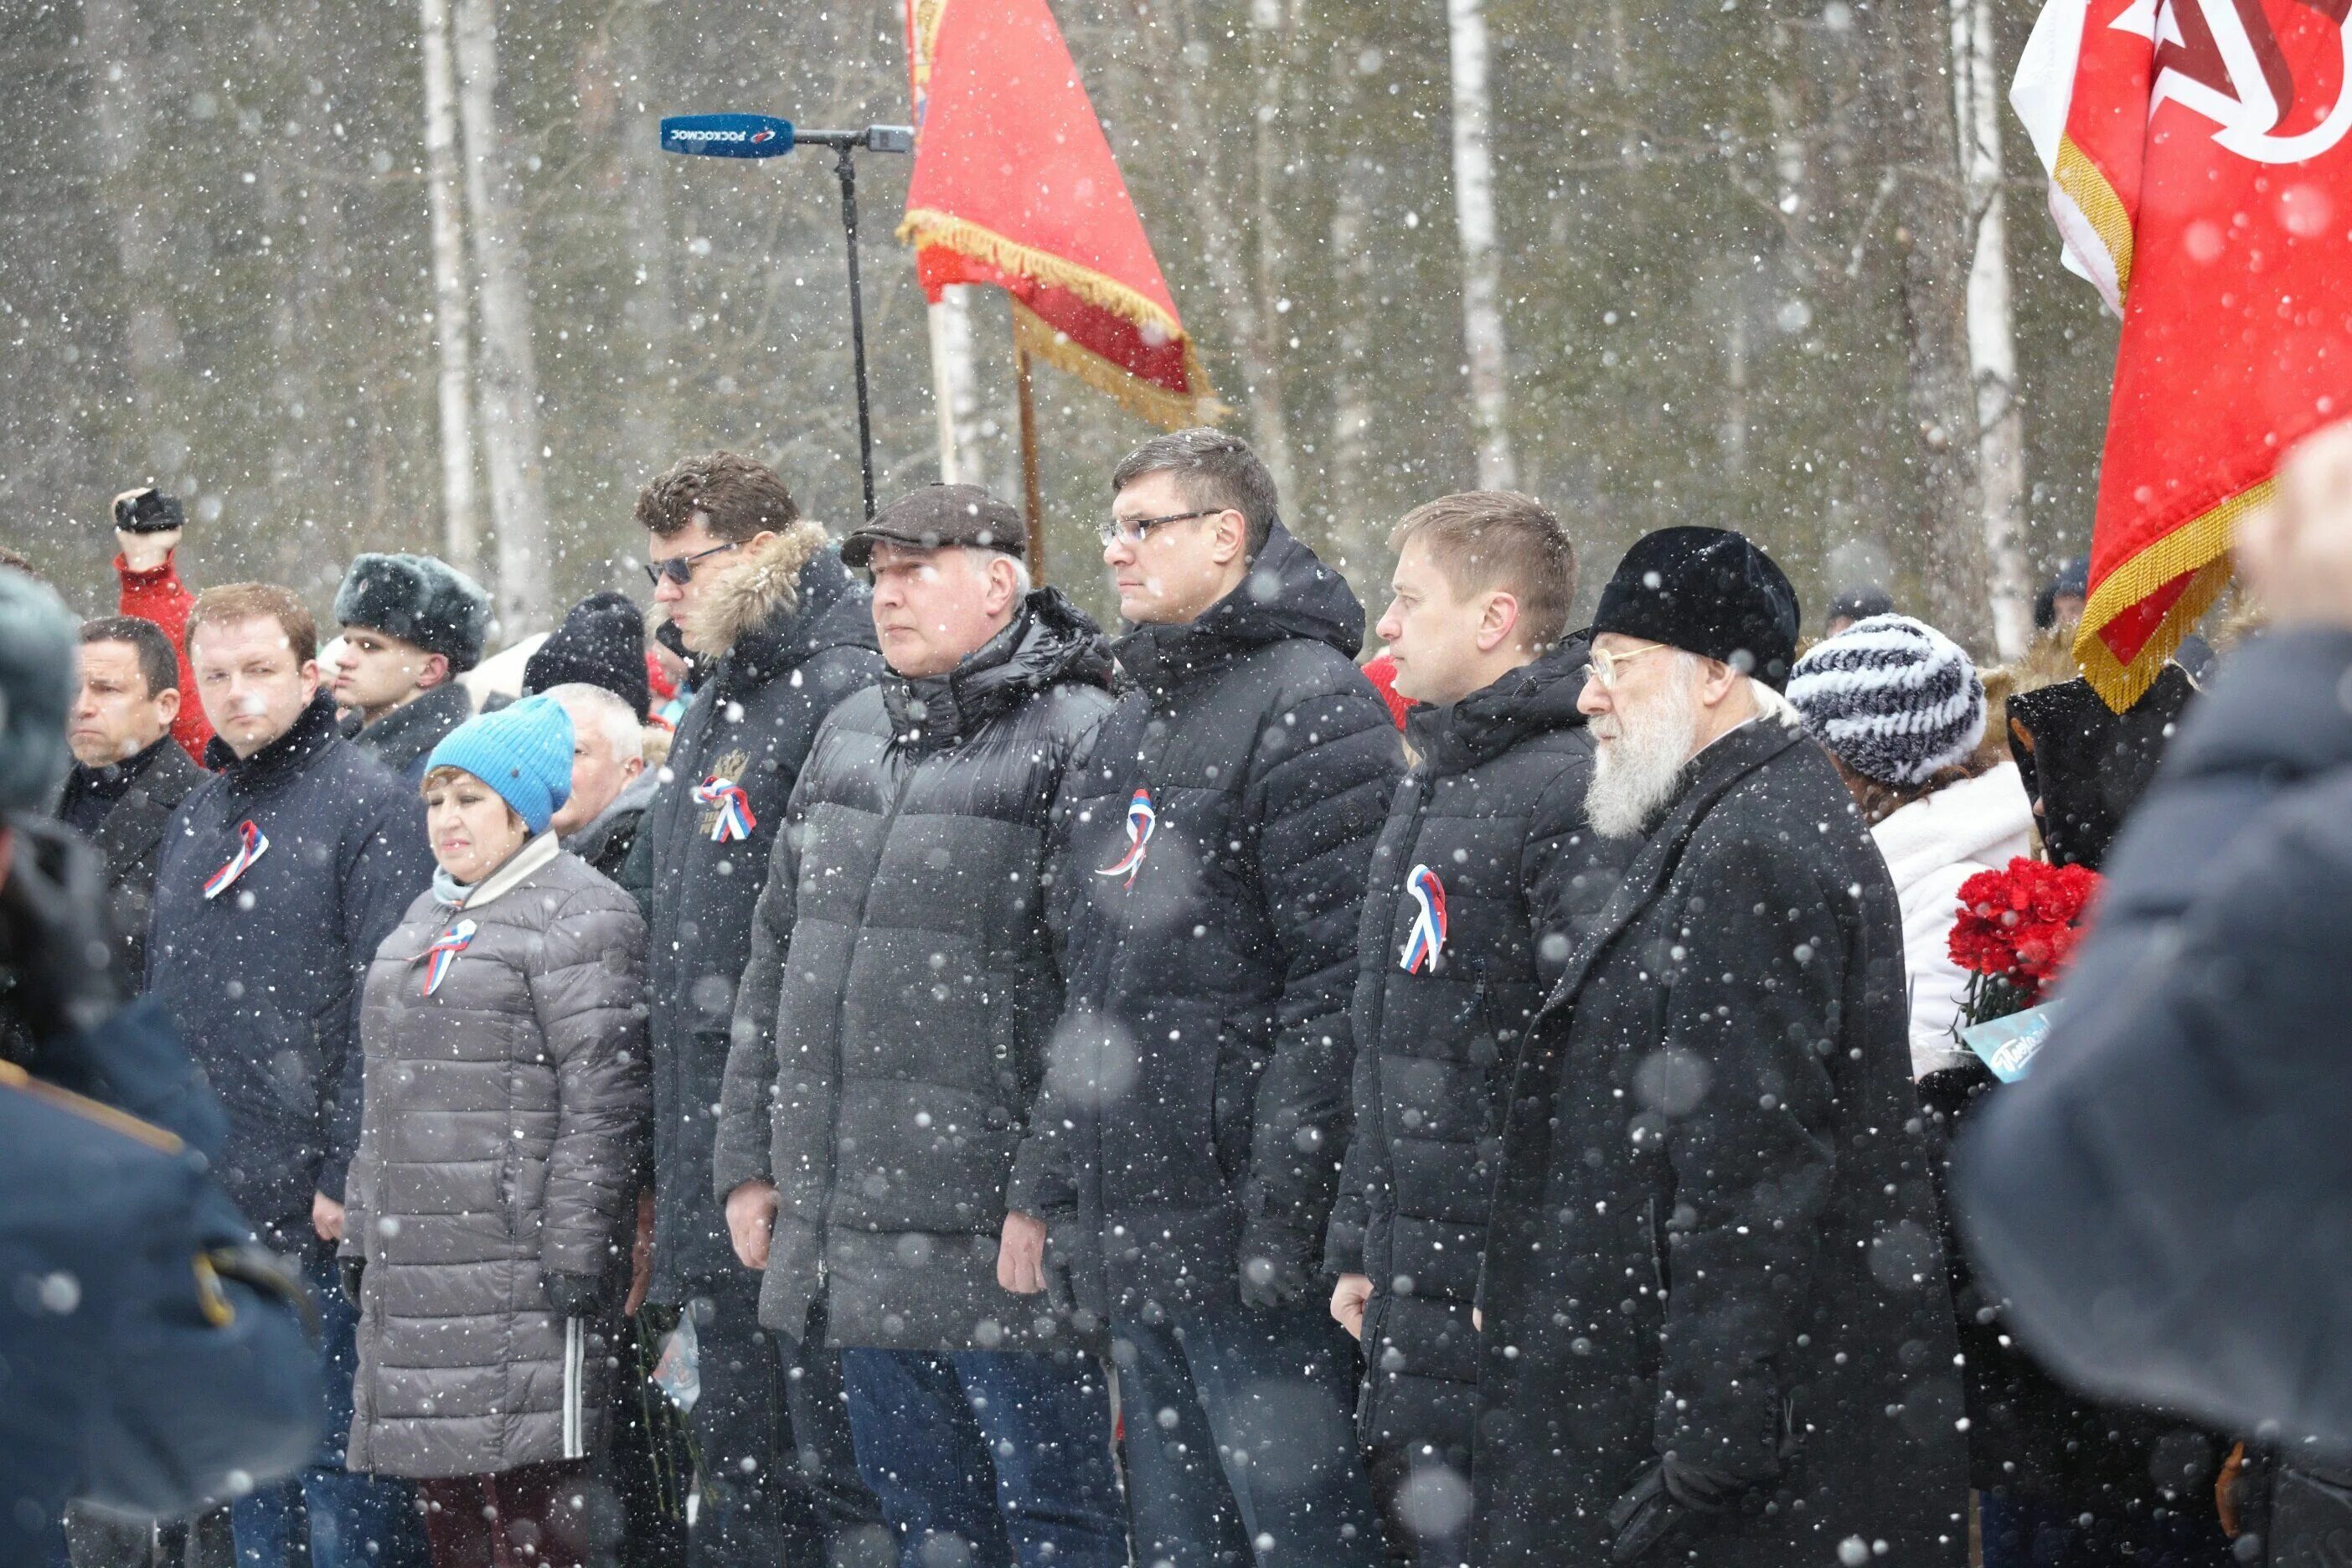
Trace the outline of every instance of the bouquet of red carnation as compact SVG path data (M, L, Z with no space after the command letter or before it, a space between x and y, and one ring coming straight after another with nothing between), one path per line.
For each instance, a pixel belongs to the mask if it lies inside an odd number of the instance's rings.
M2101 881L2097 873L2079 866L2063 867L2020 857L2001 869L1979 872L1964 882L1959 892L1959 912L1948 940L1950 955L1972 977L1963 1005L1963 1026L1970 1026L2038 1005L2048 981L2064 966L2084 930L2085 915Z

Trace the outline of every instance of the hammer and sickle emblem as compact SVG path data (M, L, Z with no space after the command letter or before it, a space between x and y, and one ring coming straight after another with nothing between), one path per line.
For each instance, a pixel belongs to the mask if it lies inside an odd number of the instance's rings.
M2109 26L2148 37L2155 45L2156 81L2150 106L2169 98L2217 123L2216 144L2249 160L2270 164L2303 163L2333 148L2352 130L2352 40L2343 34L2352 0L2287 0L2335 24L2344 53L2336 100L2315 125L2290 135L2277 132L2295 106L2295 83L2264 0L2134 0Z

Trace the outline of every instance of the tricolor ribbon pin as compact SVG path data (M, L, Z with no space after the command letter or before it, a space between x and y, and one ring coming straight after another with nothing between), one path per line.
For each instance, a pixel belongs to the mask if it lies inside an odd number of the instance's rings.
M1401 967L1410 973L1433 968L1441 956L1447 933L1447 917L1444 889L1437 875L1427 865L1415 865L1406 879L1406 889L1418 906L1413 924L1401 956Z
M745 839L755 830L757 824L744 790L727 778L713 774L694 789L694 798L698 805L718 806L719 812L709 835L712 841L723 843Z
M254 822L248 819L240 824L238 828L239 847L230 858L205 881L202 891L205 900L213 900L236 881L268 849L268 842Z
M467 947L477 933L477 922L469 919L458 921L428 947L420 956L428 963L421 994L428 997L435 994L452 966L455 957Z
M1128 844L1126 850L1113 865L1098 869L1096 875L1108 877L1124 876L1124 887L1131 888L1144 860L1149 841L1156 826L1156 814L1148 789L1138 788L1131 798L1126 816Z

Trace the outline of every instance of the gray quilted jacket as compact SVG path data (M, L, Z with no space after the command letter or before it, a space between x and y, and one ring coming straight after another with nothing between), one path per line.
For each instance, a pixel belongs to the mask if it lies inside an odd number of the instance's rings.
M592 1452L601 1437L609 1325L561 1317L551 1305L542 1277L551 1271L605 1277L616 1300L650 1110L642 994L645 929L633 900L544 835L473 889L456 911L427 892L379 949L367 977L361 1029L365 1077L360 1150L351 1167L343 1255L365 1257L348 1465L352 1469L420 1478L491 1473ZM428 996L434 942L474 928Z

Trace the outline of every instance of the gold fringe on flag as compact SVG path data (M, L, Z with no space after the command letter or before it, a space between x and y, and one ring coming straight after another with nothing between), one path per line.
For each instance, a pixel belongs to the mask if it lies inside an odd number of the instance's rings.
M1140 418L1171 430L1220 422L1230 410L1212 395L1187 397L1129 373L1122 366L1077 343L1014 299L1012 302L1016 346L1112 398ZM1184 342L1188 379L1193 384L1206 387L1206 379L1188 336Z
M2276 480L2267 479L2235 496L2228 498L2133 555L2101 581L2087 601L2074 644L2074 656L2085 678L2112 710L2123 713L2145 693L2167 661L2231 580L2233 567L2230 553L2238 518L2273 500ZM2191 579L2137 655L2127 663L2119 659L2097 633L2115 618L2183 574Z

